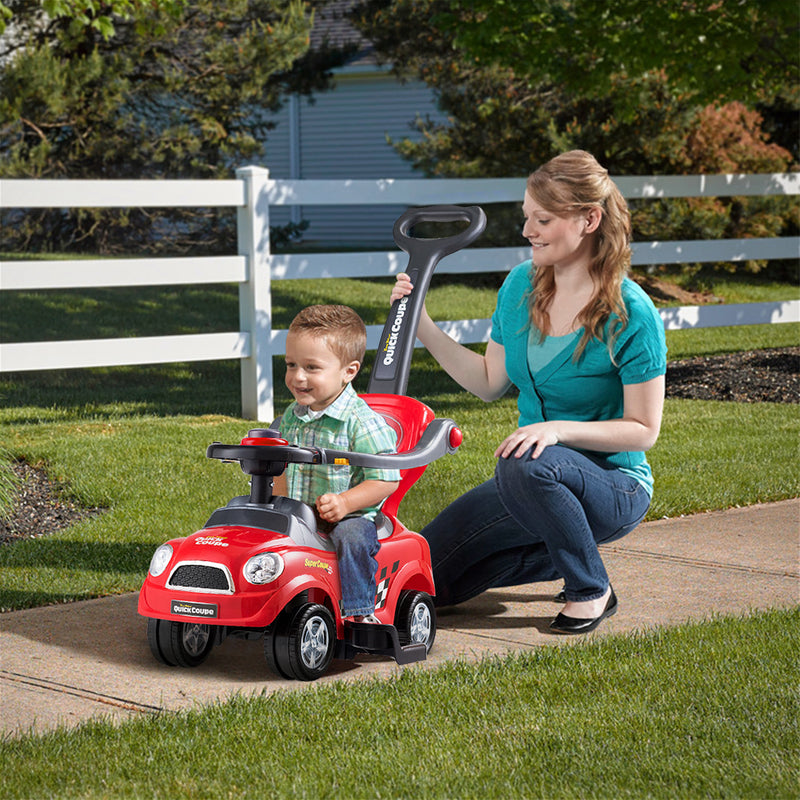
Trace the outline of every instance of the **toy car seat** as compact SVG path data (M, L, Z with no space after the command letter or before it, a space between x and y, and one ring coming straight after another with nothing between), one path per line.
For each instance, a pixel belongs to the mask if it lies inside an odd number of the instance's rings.
M420 401L408 396L377 393L367 393L359 396L374 410L382 415L397 436L396 452L404 452L410 450L418 443L422 434L435 415L431 408ZM399 488L385 500L381 510L396 517L399 505L406 493L426 469L426 466L400 470L401 479Z

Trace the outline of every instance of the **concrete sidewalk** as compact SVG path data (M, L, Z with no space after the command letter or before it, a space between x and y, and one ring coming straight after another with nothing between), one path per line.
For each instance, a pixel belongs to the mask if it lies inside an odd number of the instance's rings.
M278 679L267 670L260 643L229 639L198 669L166 668L155 662L146 641L146 621L137 615L136 593L96 600L0 614L0 732L6 736L30 730L40 732L94 718L130 719L146 714L191 708L239 694L258 694L279 689L301 689L309 684ZM800 599L800 499L647 523L625 538L601 550L620 602L619 612L588 636L603 636L731 614L796 605ZM402 668L389 659L367 656L351 662L336 662L321 682L392 674L401 669L425 668L460 658L471 659L546 646L564 646L584 639L549 634L547 625L559 609L552 596L561 587L554 583L489 591L468 603L439 612L437 640L426 663Z

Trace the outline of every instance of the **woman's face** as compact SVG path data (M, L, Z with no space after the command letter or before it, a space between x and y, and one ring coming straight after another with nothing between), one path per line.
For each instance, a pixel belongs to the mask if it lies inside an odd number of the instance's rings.
M573 216L558 216L546 210L526 192L522 208L525 220L522 234L531 243L533 263L538 266L566 267L583 261L587 264L591 255L593 235L599 221L600 212L596 209Z

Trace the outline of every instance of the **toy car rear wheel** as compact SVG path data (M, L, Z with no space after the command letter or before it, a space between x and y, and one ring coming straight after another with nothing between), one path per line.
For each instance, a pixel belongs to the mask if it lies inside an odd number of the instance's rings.
M400 598L395 618L395 626L397 630L401 645L416 644L425 644L426 652L430 652L436 633L436 614L432 598L426 592L403 592Z
M336 646L336 630L334 617L330 610L321 604L311 603L302 603L288 606L276 624L275 630L266 636L265 653L267 661L271 668L283 677L308 681L317 679L327 671L334 654Z
M212 627L204 623L168 621L164 620L148 619L148 641L152 652L158 661L169 666L196 667L206 660L214 644L214 637Z

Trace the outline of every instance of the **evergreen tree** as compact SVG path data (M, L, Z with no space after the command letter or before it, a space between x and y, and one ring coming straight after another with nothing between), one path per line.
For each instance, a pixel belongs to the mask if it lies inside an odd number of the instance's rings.
M328 88L329 69L342 61L345 53L327 49L308 51L314 4L297 0L200 0L190 3L131 3L127 16L113 16L113 32L67 17L51 17L31 0L11 0L12 21L2 38L0 84L0 175L9 178L230 178L237 166L260 158L273 123L265 112L275 112L289 93L310 93ZM154 214L146 210L77 210L70 212L37 211L13 214L13 225L4 225L4 248L64 249L79 248L105 253L177 242L183 247L231 245L232 214L177 211Z

